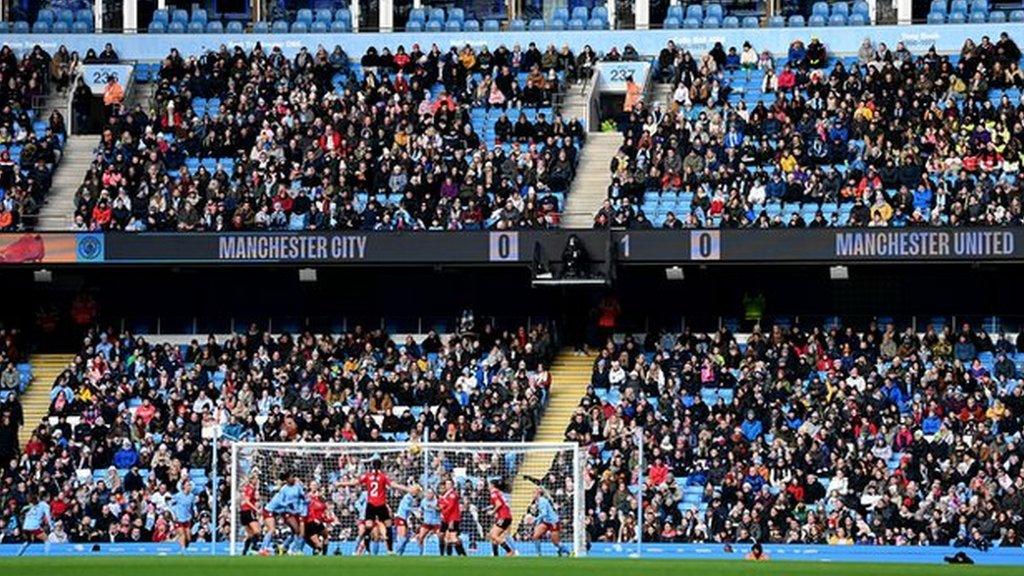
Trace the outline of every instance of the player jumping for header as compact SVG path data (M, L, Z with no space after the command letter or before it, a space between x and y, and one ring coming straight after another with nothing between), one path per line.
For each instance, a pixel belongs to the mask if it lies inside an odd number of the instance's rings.
M382 471L383 463L379 458L374 458L371 462L371 471L364 473L358 480L342 481L338 485L350 487L361 486L367 491L367 503L364 520L368 523L381 527L385 535L387 550L388 554L394 554L393 547L394 538L391 528L391 512L387 501L388 489L392 487L398 490L408 492L412 490L408 487L391 481L387 474ZM368 529L363 535L365 549L369 549L371 533Z

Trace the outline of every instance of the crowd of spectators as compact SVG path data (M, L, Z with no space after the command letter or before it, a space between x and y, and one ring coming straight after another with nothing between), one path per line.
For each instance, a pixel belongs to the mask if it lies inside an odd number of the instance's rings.
M37 212L51 186L53 173L59 160L67 132L63 116L59 110L53 110L46 119L37 117L37 108L41 107L51 89L66 89L71 59L66 49L51 55L37 45L19 57L10 46L4 44L0 49L0 232L28 228L34 223L25 221Z
M610 340L595 359L592 383L566 433L568 439L589 445L595 468L588 520L592 540L629 540L633 533L620 527L635 520L636 500L627 488L637 483L638 456L629 433L642 427L645 460L643 531L644 542L746 542L901 545L952 545L978 548L1022 545L1024 390L1020 383L1024 337L992 336L967 324L917 332L872 324L866 329L777 326L739 338L724 328L716 333L649 334L645 339Z
M4 461L0 479L0 527L3 542L22 541L17 515L31 493L46 492L58 526L53 542L124 542L173 540L173 525L166 503L187 476L203 489L192 532L197 541L209 541L213 527L210 519L211 431L219 424L224 435L220 472L225 479L231 451L227 440L344 442L425 439L432 441L524 441L532 438L544 406L550 379L546 366L556 347L545 325L503 331L464 315L458 334L442 337L432 332L418 342L409 337L397 342L380 330L355 329L342 335L272 335L254 328L224 340L193 341L187 345L151 342L138 335L91 330L72 364L53 382L49 421L34 423L31 438L21 454ZM230 485L225 481L221 490L220 527L224 538L230 518Z
M753 228L823 226L1017 225L1022 222L1020 169L1024 156L1024 109L1020 97L1024 82L1019 46L1006 32L997 39L966 40L959 54L938 54L934 47L915 55L902 42L891 48L866 38L856 57L832 58L821 40L796 41L781 58L746 43L739 49L718 44L700 57L669 43L655 62L662 80L673 84L672 102L641 103L622 119L623 144L610 165L613 176L608 202L595 216L595 227L704 227ZM651 214L670 196L670 213L652 223Z
M22 378L17 367L26 357L24 348L23 335L17 328L0 328L0 462L5 463L18 452L18 431L24 420L23 410L19 397L22 387Z
M562 208L560 200L572 180L585 133L579 120L564 120L551 112L554 97L591 62L567 49L495 49L464 47L443 51L435 44L425 51L416 46L368 51L356 65L341 47L302 49L290 59L278 48L257 46L247 53L237 46L186 57L173 48L161 64L152 111L133 106L108 119L97 155L76 198L75 229L215 231L249 229L293 229L441 230L557 226ZM513 131L492 130L486 113L505 110Z

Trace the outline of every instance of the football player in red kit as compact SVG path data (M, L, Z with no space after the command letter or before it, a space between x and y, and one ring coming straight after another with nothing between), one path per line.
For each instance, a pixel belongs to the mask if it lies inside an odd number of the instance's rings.
M494 478L489 482L490 488L490 501L494 522L489 534L489 538L492 544L492 556L499 556L499 547L504 550L507 556L514 556L517 552L507 543L507 538L512 522L512 514L506 499L504 487L500 480Z
M334 523L335 519L320 494L319 483L311 482L308 489L308 511L304 518L305 530L304 534L306 542L313 550L313 555L326 555L329 541L328 529L330 525Z
M364 519L366 523L379 528L384 532L388 554L393 554L393 545L394 537L391 529L392 515L387 501L388 489L393 488L404 491L410 491L409 487L391 481L387 474L382 471L383 463L378 457L371 461L371 470L365 473L357 480L338 483L343 486L362 486L367 493L367 501ZM364 549L369 549L372 530L366 530L363 536Z
M442 529L444 536L443 540L442 555L453 555L457 552L461 556L467 556L459 535L462 512L459 493L452 479L447 479L444 484L444 489L439 501L442 518Z

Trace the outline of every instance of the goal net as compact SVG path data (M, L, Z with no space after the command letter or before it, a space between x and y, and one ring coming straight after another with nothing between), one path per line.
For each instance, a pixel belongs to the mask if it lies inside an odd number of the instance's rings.
M432 528L436 519L437 501L446 480L451 480L461 499L460 539L468 555L492 555L489 533L497 521L490 500L490 483L495 480L513 516L505 541L520 555L555 555L558 551L552 542L550 531L537 540L532 539L537 525L543 523L536 500L539 486L557 513L561 546L579 556L585 553L583 469L584 455L576 444L488 443L360 443L344 444L235 443L231 452L231 554L312 553L313 548L293 534L297 523L272 502L286 483L300 484L307 503L314 494L325 504L327 521L323 523L327 555L386 554L387 538L383 522L364 522L368 492L356 482L362 475L376 468L375 460L391 482L412 489L411 493L393 485L385 494L392 519L390 530L394 552L406 555L439 555L440 536ZM362 533L370 530L369 547ZM408 493L413 496L402 505L402 500ZM259 508L254 513L251 509L254 500ZM400 515L405 522L395 522Z

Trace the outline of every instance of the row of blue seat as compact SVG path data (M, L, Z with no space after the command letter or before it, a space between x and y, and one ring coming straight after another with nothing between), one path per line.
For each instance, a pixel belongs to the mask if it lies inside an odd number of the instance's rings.
M92 9L85 8L74 11L70 9L60 9L56 10L45 8L37 12L36 22L44 22L51 24L58 22L63 22L70 25L76 22L85 22L90 25L94 24L94 15Z
M245 26L239 21L235 20L229 21L226 25L219 20L215 20L204 23L200 22L192 22L187 24L180 22L173 22L166 24L154 20L148 27L148 33L159 34L167 33L174 34L220 34L225 33L240 34L245 32ZM304 33L346 33L352 31L351 25L343 21L335 21L328 24L322 21L316 21L311 24L296 21L290 24L283 20L277 20L273 24L263 21L254 23L252 29L254 33L263 34Z
M990 11L988 0L974 0L968 4L968 0L953 0L949 3L945 0L932 0L929 12L943 14L980 12L987 13Z
M605 30L609 28L608 21L600 18L591 18L590 20L572 19L567 21L556 19L549 21L541 19L533 19L528 22L520 19L514 19L508 22L508 29L514 32L556 30ZM462 21L449 21L445 23L437 21L430 21L423 23L416 21L411 21L406 24L406 32L440 32L444 31L449 32L470 31L497 32L501 31L501 23L497 20L492 19L484 21L482 28L480 22L474 19Z
M787 19L781 16L774 16L768 20L768 27L772 28L793 27L818 27L865 26L870 24L870 19L865 15L857 13L846 17L839 13L826 18L819 15L813 15L808 19L801 15L793 15ZM694 29L703 28L707 29L728 28L760 28L760 22L757 17L747 16L741 21L737 16L727 16L722 19L712 16L707 16L702 20L687 18L681 21L671 18L665 20L664 27L670 29Z
M962 12L954 12L947 15L939 12L930 12L926 20L930 24L942 24L987 23L1003 23L1009 21L1015 23L1024 23L1024 10L1014 10L1007 16L1006 12L1002 11L982 12L971 12L969 15Z
M327 24L334 22L343 22L351 26L352 22L352 18L351 11L347 8L340 8L334 11L328 8L316 9L315 13L309 9L299 9L296 14L293 22L303 22L311 26L315 22L323 22Z
M709 4L705 6L701 4L691 4L684 6L681 4L676 4L669 7L666 14L666 18L674 18L681 21L691 18L698 20L702 20L706 17L714 17L721 20L726 16L726 11L722 4Z
M4 22L0 22L0 34L12 33L17 34L27 34L31 33L40 34L85 34L94 32L94 25L92 22L76 21L70 24L62 20L51 23L43 21L37 21L32 25L25 21L17 21L13 23Z
M849 17L853 14L860 14L870 19L870 9L867 2L861 1L856 2L851 9L850 5L845 2L836 2L831 4L820 1L813 4L811 14L812 16L817 15L827 18L836 15L841 15L845 17Z

